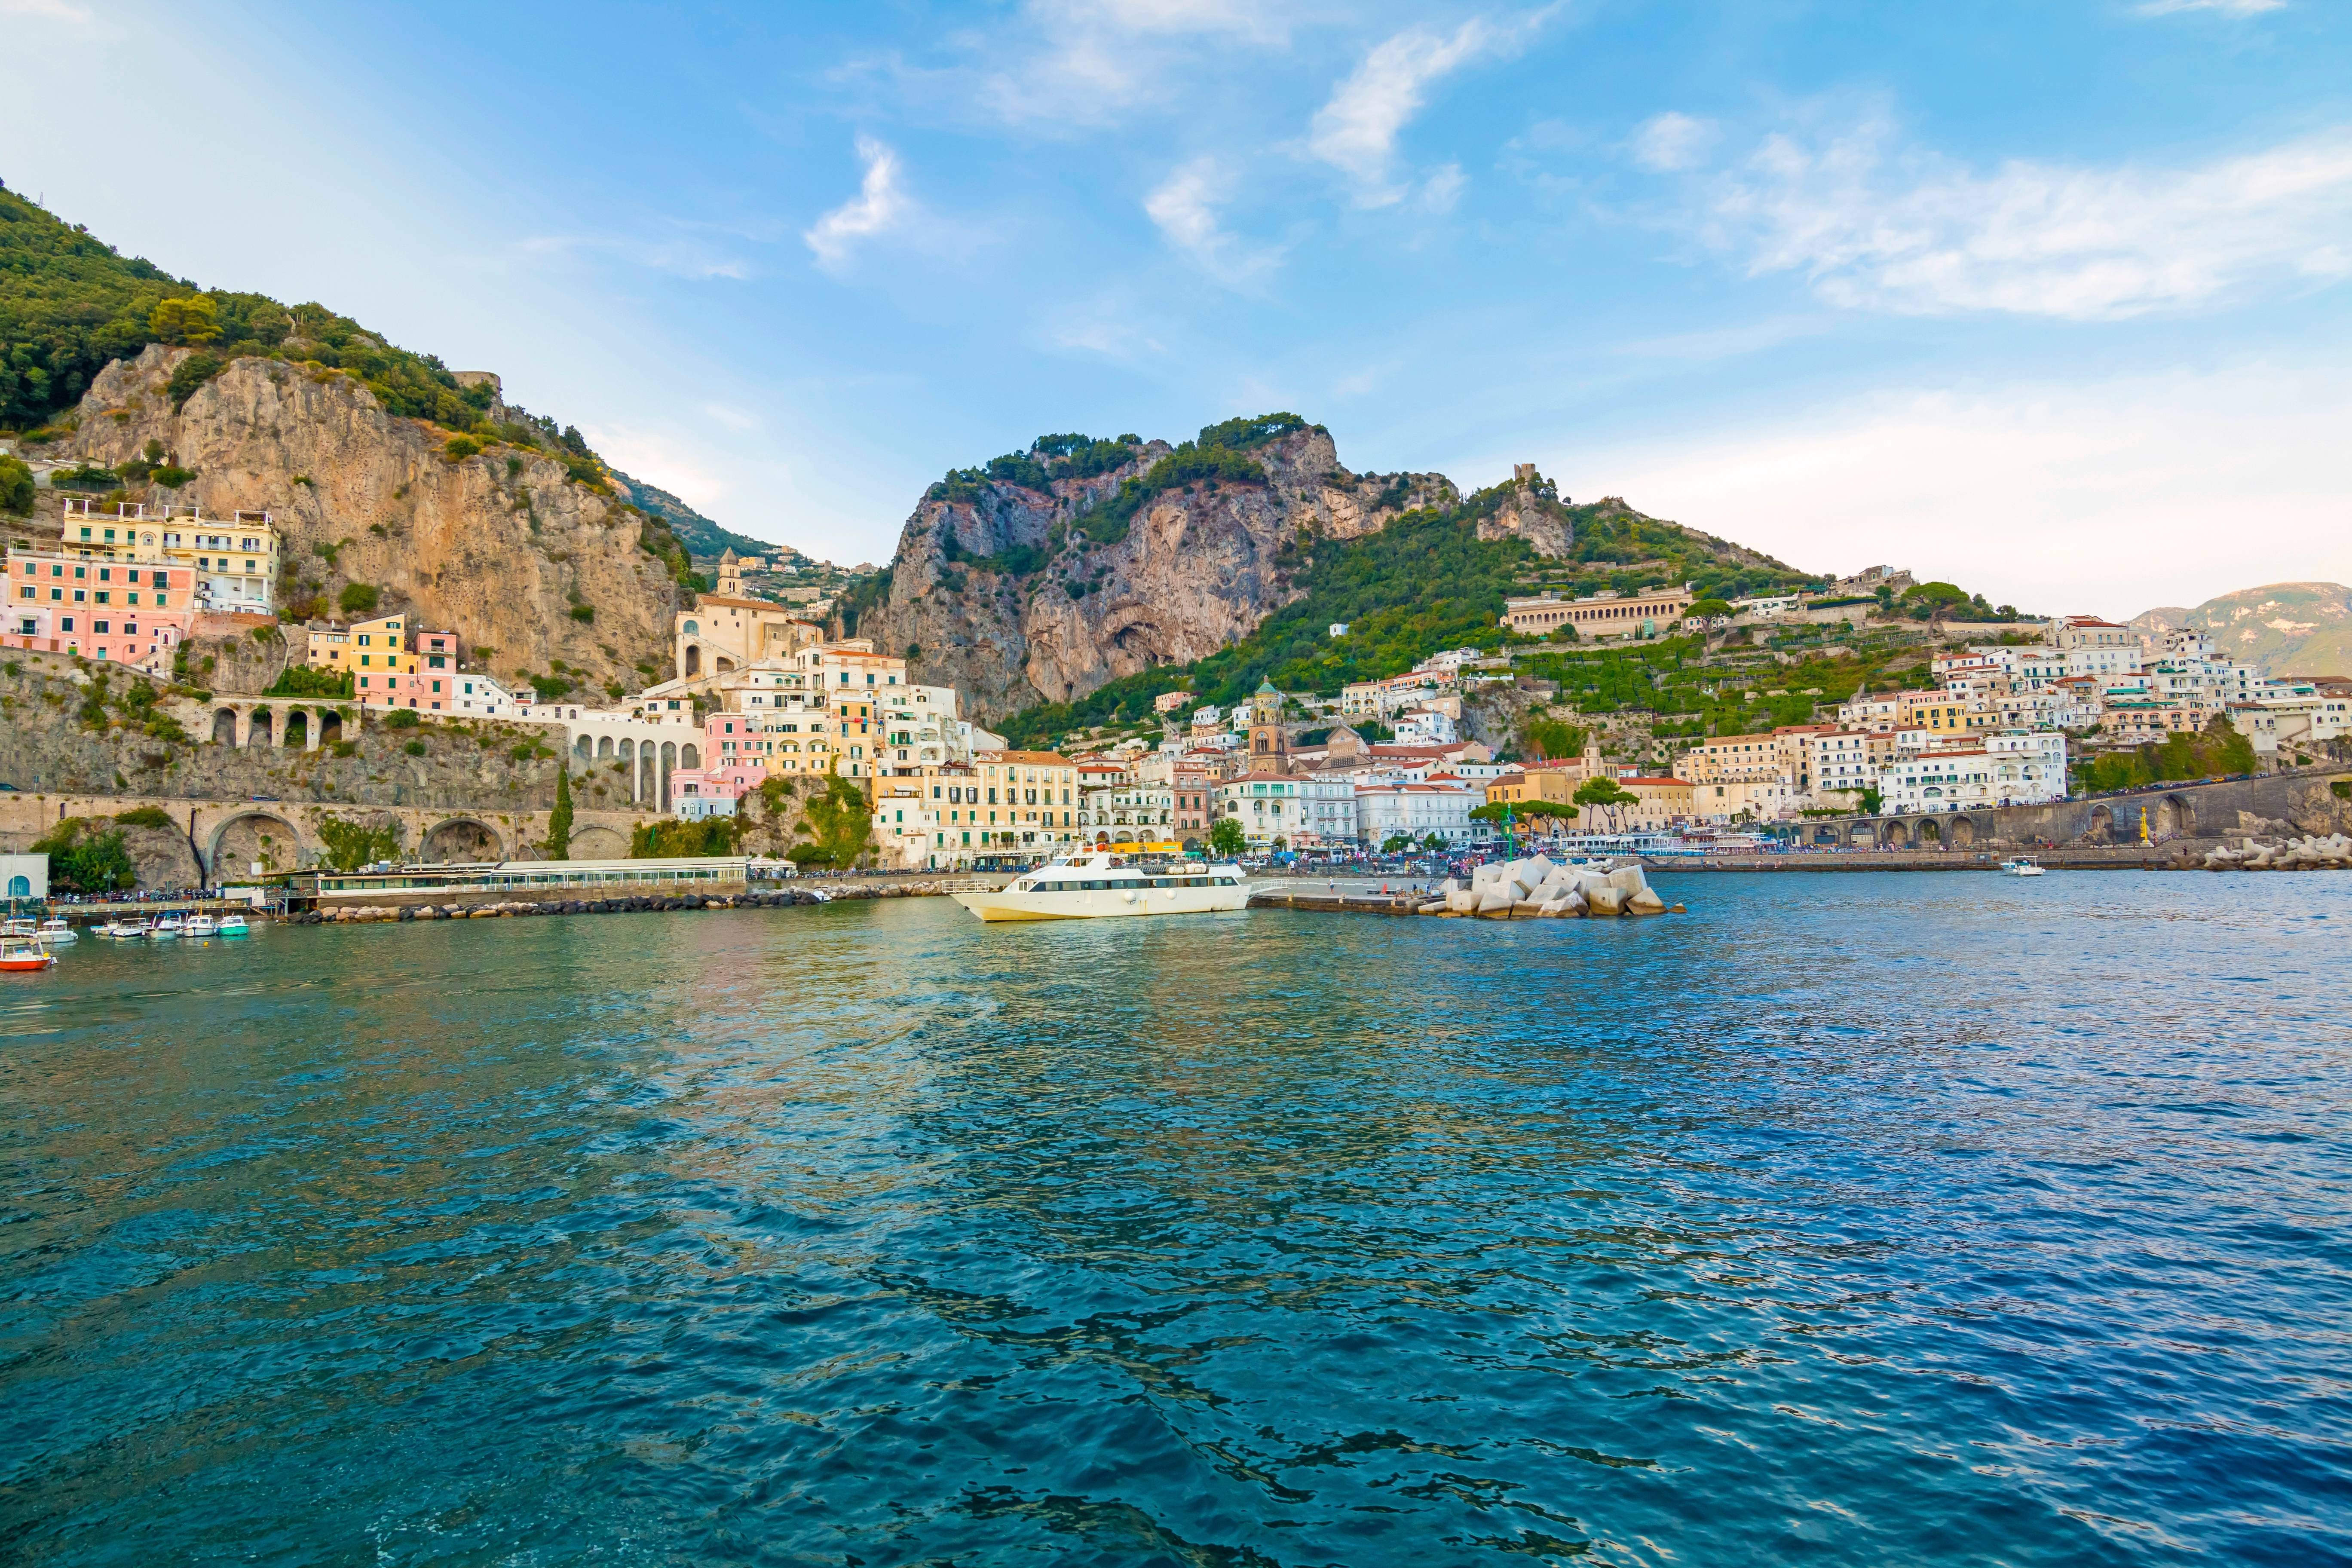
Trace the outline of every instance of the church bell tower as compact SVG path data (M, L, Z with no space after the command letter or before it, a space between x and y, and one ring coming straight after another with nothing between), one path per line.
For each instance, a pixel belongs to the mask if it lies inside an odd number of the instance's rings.
M1284 717L1285 698L1271 686L1270 679L1264 679L1252 699L1248 763L1250 771L1284 773L1290 768L1287 728Z

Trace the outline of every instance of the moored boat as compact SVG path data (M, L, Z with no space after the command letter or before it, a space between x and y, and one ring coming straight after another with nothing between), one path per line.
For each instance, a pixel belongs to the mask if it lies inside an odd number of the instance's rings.
M182 935L185 929L185 920L176 912L165 915L155 921L147 933L151 939L174 939Z
M152 922L133 920L114 920L97 928L99 935L113 939L131 940L144 938L150 934Z
M74 942L79 940L79 935L64 919L53 916L42 921L38 930L38 938L45 945L53 946Z
M191 938L209 938L217 934L218 921L209 914L196 913L188 918L184 928L184 934Z
M1238 911L1246 907L1247 890L1239 866L1183 864L1147 867L1124 864L1109 854L1095 852L1053 862L1024 873L999 890L951 894L955 901L985 922Z
M2022 877L2039 877L2046 874L2045 870L2033 857L2019 856L2001 862L1999 868L2005 875Z
M39 942L37 938L16 934L0 937L0 973L23 973L45 970L58 963L58 958Z
M217 934L224 938L248 936L249 928L244 915L231 911L219 919Z
M30 917L11 917L0 921L0 941L14 938L37 938L38 931L37 923Z

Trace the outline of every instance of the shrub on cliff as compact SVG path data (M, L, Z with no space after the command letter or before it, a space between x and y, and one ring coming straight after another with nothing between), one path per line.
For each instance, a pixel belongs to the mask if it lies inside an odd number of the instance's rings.
M34 507L36 486L34 477L28 466L13 455L0 454L0 510L19 515L29 515Z
M476 456L482 450L481 443L472 437L462 435L451 436L444 444L444 453L447 460L453 463Z
M418 728L421 723L420 714L411 710L395 710L386 716L384 722L386 729L403 730Z
M48 855L51 886L66 891L90 893L135 887L136 870L124 847L124 834L120 830L101 831L96 819L69 816L29 847L31 853Z
M664 819L644 825L633 831L629 858L661 858L726 856L733 852L734 825L726 818L714 817L699 822Z
M182 409L188 399L207 382L219 374L226 363L219 356L208 352L199 352L185 358L174 370L167 384L167 395L175 413Z
M337 871L352 872L376 861L390 859L398 854L403 832L396 818L354 819L322 814L317 820L317 829L327 848L328 862Z
M374 612L380 602L380 591L375 585L355 582L345 584L339 594L337 603L346 615L367 615Z
M349 671L331 671L297 665L282 670L264 695L285 697L316 697L350 699L353 694L353 677Z

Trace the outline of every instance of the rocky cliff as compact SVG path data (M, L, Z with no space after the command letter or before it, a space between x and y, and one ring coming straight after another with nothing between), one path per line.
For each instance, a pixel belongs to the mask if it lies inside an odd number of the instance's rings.
M100 373L80 402L70 449L84 461L112 469L142 458L152 442L193 479L155 497L215 512L265 509L276 517L284 554L279 602L336 601L350 583L376 587L383 609L410 609L424 625L457 630L468 654L503 676L560 670L589 689L637 687L667 663L676 593L668 566L640 544L641 518L572 476L556 456L501 443L455 459L446 453L447 432L425 420L393 416L355 376L285 358L236 357L174 407L171 381L193 351L153 345Z
M2252 664L2272 676L2352 674L2352 588L2334 582L2279 583L2219 595L2193 608L2167 606L2144 612L2129 623L2134 630L2158 640L2168 630L2185 627L2204 633L2222 656Z
M1452 505L1459 496L1441 474L1356 475L1341 466L1328 431L1293 421L1283 433L1227 447L1190 442L1182 448L1128 437L1126 460L1089 473L1085 464L1055 461L1047 443L931 487L907 522L890 568L866 603L846 607L835 628L874 637L885 650L910 653L919 679L961 688L982 721L1045 701L1065 701L1149 667L1199 659L1253 630L1266 614L1298 596L1291 577L1302 543L1359 538L1412 508ZM1202 475L1176 483L1166 462ZM1270 416L1251 426L1261 433L1288 416ZM1231 452L1223 464L1184 459Z

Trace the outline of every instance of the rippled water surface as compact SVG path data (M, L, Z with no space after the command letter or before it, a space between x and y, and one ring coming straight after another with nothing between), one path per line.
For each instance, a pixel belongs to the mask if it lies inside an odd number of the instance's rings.
M985 929L942 900L759 911L267 931L240 945L79 946L51 976L0 984L0 1560L16 1563L609 1563L1182 1564L2306 1563L2352 1561L2351 878L1874 875L1679 879L1689 916L1647 922L1472 922L1280 914Z

